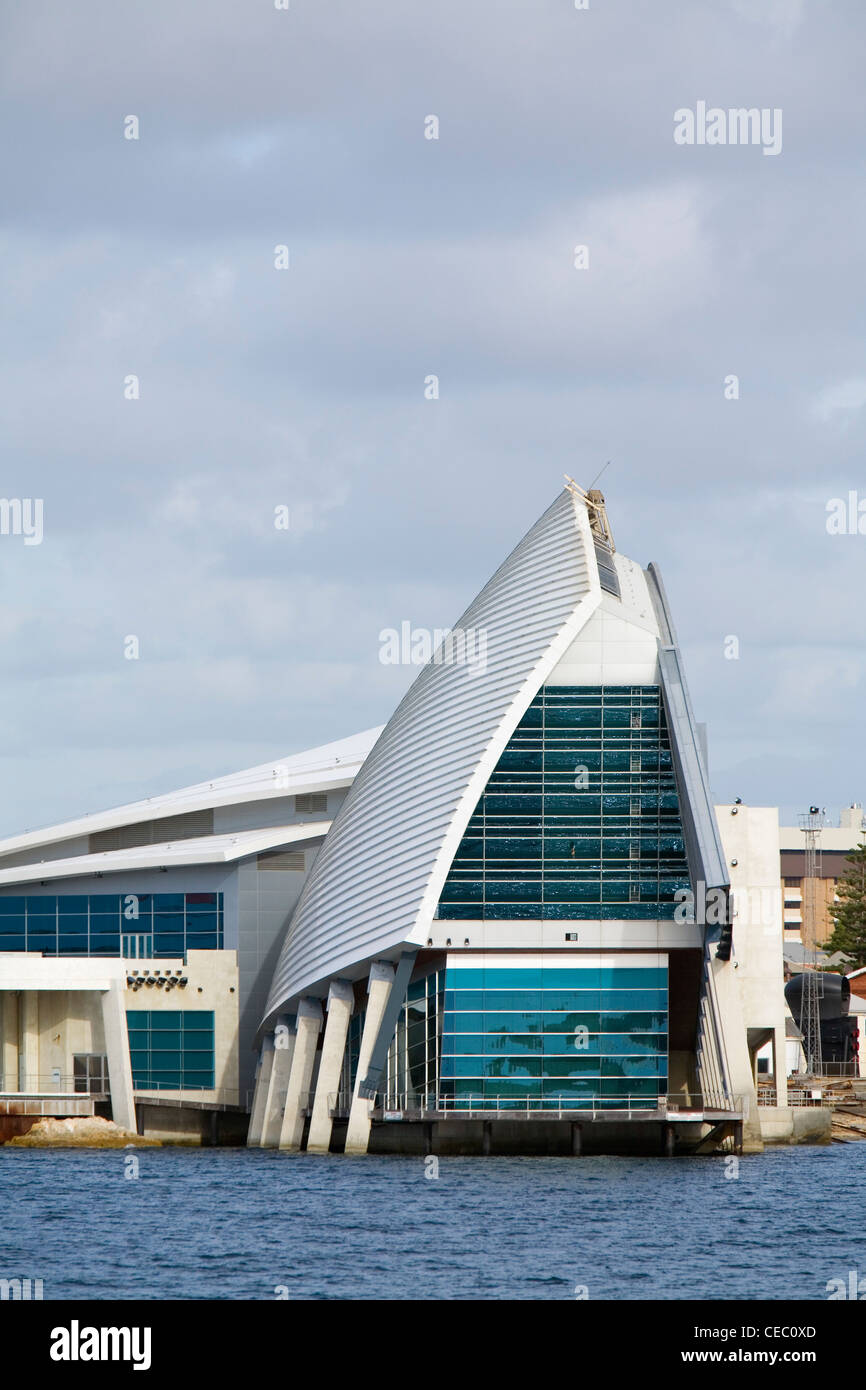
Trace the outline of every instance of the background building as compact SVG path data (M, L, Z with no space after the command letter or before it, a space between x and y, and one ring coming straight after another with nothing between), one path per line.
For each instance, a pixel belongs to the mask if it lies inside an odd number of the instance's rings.
M862 805L856 802L841 810L839 827L827 826L821 829L819 876L815 879L806 878L806 870L803 832L799 827L783 826L780 830L780 866L784 903L784 927L786 943L799 943L807 947L827 941L833 930L832 909L838 880L846 873L846 858L866 837Z

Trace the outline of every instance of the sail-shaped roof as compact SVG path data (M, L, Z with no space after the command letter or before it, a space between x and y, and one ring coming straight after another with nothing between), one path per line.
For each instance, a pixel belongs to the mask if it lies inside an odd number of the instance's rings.
M403 943L423 945L452 859L481 791L530 701L599 604L602 596L585 501L566 488L514 549L459 620L453 631L466 634L464 660L457 642L423 667L372 749L326 839L295 912L274 977L264 1022L292 1007L302 993L321 991L335 974L358 974L366 961L392 952Z

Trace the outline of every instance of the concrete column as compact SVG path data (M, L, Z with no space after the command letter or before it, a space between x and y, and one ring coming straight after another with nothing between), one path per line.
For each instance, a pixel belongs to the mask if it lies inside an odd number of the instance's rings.
M723 962L715 957L711 963L719 1009L720 1024L723 1030L732 1091L743 1107L743 1153L764 1151L752 1066L736 973L736 961Z
M109 1078L113 1119L115 1123L134 1132L137 1130L124 994L119 982L102 992L102 1013L105 1047L108 1060Z
M296 1021L296 1034L286 1099L279 1141L279 1148L297 1151L301 1148L304 1124L303 1108L308 1102L316 1053L316 1048L322 1020L321 1002L317 999L303 998L299 1003Z
M8 1092L18 1091L19 1087L19 1068L18 1037L19 1033L18 1014L18 996L16 991L3 991L2 996L2 1056L0 1056L0 1068L2 1068L2 1088Z
M775 1027L773 1046L774 1076L776 1091L776 1104L779 1106L788 1104L787 1090L787 1041L784 1025Z
M367 1008L360 1048L359 1061L347 1131L345 1153L362 1154L367 1153L371 1123L370 1117L373 1106L373 1102L358 1095L360 1083L366 1076L369 1062L393 983L395 972L394 967L387 962L377 961L372 964L369 975Z
M281 1016L277 1021L274 1037L274 1058L266 1095L264 1125L261 1140L261 1147L274 1148L279 1145L284 1110L296 1039L296 1034L287 1016Z
M350 982L339 980L331 982L327 1004L327 1017L306 1152L328 1153L332 1130L332 1120L329 1112L330 1096L338 1093L348 1030L353 1008L354 992Z
M259 1062L257 1068L254 1096L247 1136L247 1147L257 1147L261 1144L269 1082L273 1064L274 1046L272 1035L266 1035L262 1043Z
M22 992L19 998L19 1086L22 1091L33 1092L40 1090L39 1023L38 992L29 990Z

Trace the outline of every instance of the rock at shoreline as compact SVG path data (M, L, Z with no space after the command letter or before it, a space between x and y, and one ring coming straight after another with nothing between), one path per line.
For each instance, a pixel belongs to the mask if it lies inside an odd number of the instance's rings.
M36 1122L26 1134L16 1136L7 1141L7 1146L42 1148L101 1148L122 1149L128 1147L161 1147L161 1141L142 1137L101 1117L61 1118L44 1118Z

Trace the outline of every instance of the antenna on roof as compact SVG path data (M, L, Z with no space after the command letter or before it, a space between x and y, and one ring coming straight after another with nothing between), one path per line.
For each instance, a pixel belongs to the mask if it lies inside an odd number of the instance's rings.
M608 460L600 471L596 476L591 485L591 489L595 487L595 484L599 479L610 464L611 460Z

